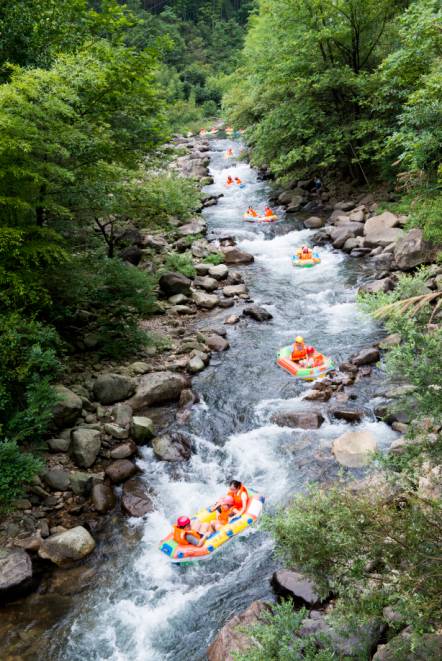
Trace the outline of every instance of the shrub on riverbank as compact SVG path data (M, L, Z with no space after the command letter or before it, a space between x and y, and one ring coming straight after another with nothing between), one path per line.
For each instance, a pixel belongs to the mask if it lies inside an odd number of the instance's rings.
M173 271L178 272L190 278L194 277L196 274L196 272L191 255L188 253L169 253L166 258L164 265L164 271Z
M14 441L4 440L0 442L0 513L8 509L12 502L23 495L25 486L40 472L43 467L43 462L29 453L22 453Z

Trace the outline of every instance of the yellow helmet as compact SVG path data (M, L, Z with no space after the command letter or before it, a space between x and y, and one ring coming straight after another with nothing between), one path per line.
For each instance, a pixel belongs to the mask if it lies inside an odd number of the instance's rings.
M302 336L298 336L295 338L295 342L298 343L303 343L304 341L303 337Z

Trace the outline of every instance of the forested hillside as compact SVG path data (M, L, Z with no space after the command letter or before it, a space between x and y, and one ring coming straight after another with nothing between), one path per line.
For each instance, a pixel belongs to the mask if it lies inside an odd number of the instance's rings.
M440 240L441 187L442 111L441 86L441 9L438 0L338 0L260 0L257 12L252 16L240 65L230 80L224 102L230 121L247 130L247 140L252 148L254 164L267 164L276 175L286 181L313 175L330 173L373 185L382 180L390 181L402 192L417 197L412 216L414 222L424 225L428 236Z
M171 156L162 148L174 130L185 130L219 113L220 92L216 77L231 71L238 53L248 12L248 3L175 2L149 3L84 0L7 0L0 6L0 209L0 353L3 365L0 380L0 450L9 466L9 474L3 478L2 497L9 502L20 490L21 477L29 478L33 460L18 453L16 443L30 442L36 448L50 424L54 395L50 386L61 374L67 357L77 351L92 350L100 357L116 357L135 351L149 339L139 328L139 320L154 311L157 274L127 267L136 228L166 226L169 216L189 217L201 202L196 184L165 171Z

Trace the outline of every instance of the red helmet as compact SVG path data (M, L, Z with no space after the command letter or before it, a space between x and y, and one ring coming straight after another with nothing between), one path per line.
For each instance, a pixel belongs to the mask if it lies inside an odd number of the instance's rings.
M234 504L234 500L232 496L226 496L221 500L221 504L226 505L232 506Z
M306 350L308 354L313 354L314 352L314 347L310 346L308 346Z
M184 527L190 524L190 520L189 517L185 516L181 516L177 519L176 524L179 528Z

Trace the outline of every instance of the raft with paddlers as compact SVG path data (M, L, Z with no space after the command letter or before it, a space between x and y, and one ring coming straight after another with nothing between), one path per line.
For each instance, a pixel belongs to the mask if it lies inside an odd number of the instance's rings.
M288 345L280 349L277 354L277 364L283 369L290 373L291 375L304 380L311 381L322 377L335 368L335 364L332 358L325 356L313 347L305 347L305 357L295 360L296 346L296 341L295 344Z
M245 185L239 177L235 177L233 178L230 174L227 178L225 185L228 188L235 184L236 185L238 185L241 189L245 188Z
M243 216L243 220L247 222L256 222L260 223L265 222L274 222L278 220L278 216L268 207L265 208L264 214L258 214L253 208L249 206Z
M181 544L175 541L173 531L160 542L160 550L169 557L173 563L186 563L209 558L228 542L237 537L243 532L254 524L261 515L265 498L249 488L247 507L242 515L234 516L224 525L207 537L201 547L189 544ZM209 523L216 519L217 513L214 505L203 509L190 519L190 527L192 522Z

